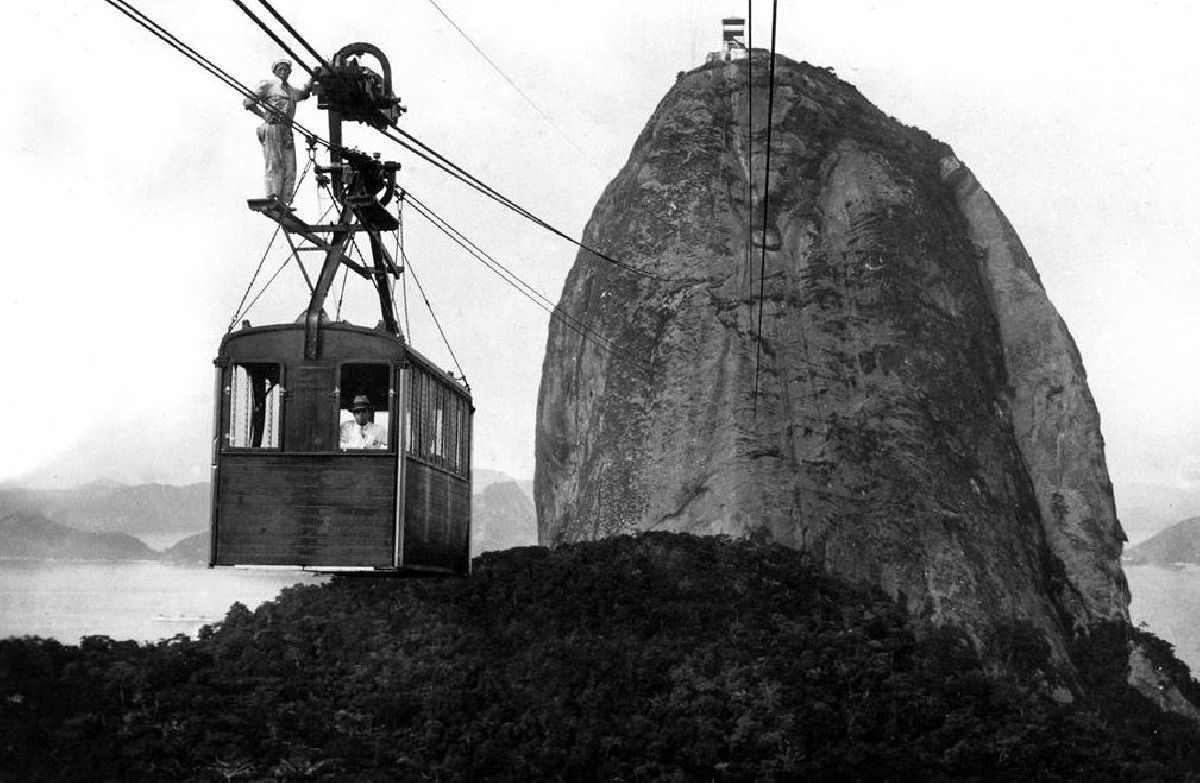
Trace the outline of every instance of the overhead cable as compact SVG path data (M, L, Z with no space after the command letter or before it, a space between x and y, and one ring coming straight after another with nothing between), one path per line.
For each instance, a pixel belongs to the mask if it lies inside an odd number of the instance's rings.
M240 0L232 0L243 12L247 16L265 33L290 56L297 65L309 73L310 77L315 75L315 70L307 65L303 60L250 9Z
M775 80L776 25L777 19L777 0L773 0L772 11L771 39L769 73L768 108L766 119L767 140L762 203L762 227L760 263L760 281L754 387L754 409L757 414L758 387L762 340L762 330L765 288L765 261L769 208L770 163L771 155L772 121Z
M753 0L747 0L747 38L745 58L747 77L747 121L746 144L746 164L747 176L745 192L747 214L749 218L746 224L752 226L753 216L753 135L754 112L753 69L752 53L753 49ZM753 283L752 247L751 243L752 229L746 232L744 246L744 258L743 267L746 284L746 295L748 299L752 294Z
M583 244L535 215L466 171L407 132L392 124L391 129L402 137L396 138L380 128L382 134L440 169L525 218L597 257L634 274L656 280L665 281L669 279L620 261ZM145 15L126 0L104 0L116 9L239 93L265 107L265 103L257 94ZM311 143L319 144L333 152L335 151L331 143L293 119L289 123ZM260 291L259 295L245 308L247 312L264 292ZM278 276L278 270L271 280Z
M330 63L313 47L307 41L283 16L278 13L268 0L259 0L260 4L265 7L268 11L302 46L306 48L323 67L330 68Z
M465 374L450 344L420 281L409 259L404 255L405 268L412 277L422 299L427 308L448 352L468 390L471 389L467 383Z
M484 265L488 269L560 323L609 353L647 371L651 370L651 365L629 350L621 347L615 341L605 337L582 321L551 301L512 271L480 248L408 191L407 199L419 214Z
M167 45L192 61L246 98L253 101L265 109L270 109L269 105L259 95L161 26L126 0L104 0L109 4ZM317 142L328 149L331 144L292 118L289 124L310 142Z
M264 265L265 261L281 231L283 226L277 226L265 250L263 255L244 292L227 329L227 333L232 331L238 321L248 313L250 309L270 284L269 281L251 303L243 309L247 298ZM293 199L313 164L311 159L297 179L293 192ZM322 219L327 215L332 206L322 215ZM278 272L271 279L271 282L278 276ZM295 255L295 249L293 245L291 250ZM291 244L290 237L288 237L289 245ZM287 264L287 258L283 264ZM297 263L299 259L297 255Z
M397 221L395 257L404 260L404 234L405 230L403 209L405 201L403 190L397 200ZM411 328L409 320L409 308L408 304L406 278L402 276L400 281L403 300L404 317L406 334L412 337Z
M640 276L665 282L668 278L646 271L612 257L586 245L580 240L575 239L502 194L427 145L408 132L393 124L388 127L402 138L397 138L381 128L380 133L401 146L517 214L578 247L605 261Z
M591 248L587 248L579 241L553 226L489 186L402 129L393 121L389 126L418 149L380 130L387 137L492 199L543 228L602 259L636 274L648 277L657 277L652 274L623 263ZM520 94L552 125L570 141L550 116L540 109L445 12L434 0L430 0L431 4L514 89ZM287 29L289 33L323 63L327 65L317 52L293 26L273 8L267 0L258 1ZM247 8L241 0L232 0L287 52L292 56L297 56ZM582 149L575 145L581 153L586 154Z
M428 0L435 9L490 66L551 126L595 168L599 171L598 167L589 154L566 133L549 114L541 109L492 59L445 11L435 0Z

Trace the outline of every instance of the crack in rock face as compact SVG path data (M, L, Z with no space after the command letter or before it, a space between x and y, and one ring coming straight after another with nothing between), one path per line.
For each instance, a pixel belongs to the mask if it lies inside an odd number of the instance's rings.
M654 276L642 277L582 251L565 284L559 305L598 339L554 320L550 327L539 398L535 490L540 540L547 545L655 529L752 537L806 550L833 572L879 584L931 621L963 626L984 649L995 648L1004 622L1039 628L1059 659L1076 628L1107 619L1128 623L1128 591L1119 562L1123 534L1116 518L1097 413L1077 349L1009 222L948 146L889 117L826 70L778 57L773 112L767 117L767 59L708 64L681 77L657 107L621 171L599 198L583 242Z

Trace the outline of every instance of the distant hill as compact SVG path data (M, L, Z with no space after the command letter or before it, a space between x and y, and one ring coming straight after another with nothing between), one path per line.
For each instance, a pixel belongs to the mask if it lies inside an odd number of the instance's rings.
M104 560L156 560L160 555L140 540L127 534L82 531L58 523L37 512L17 511L2 511L0 515L0 557L13 558Z
M475 493L481 492L489 485L496 483L515 481L514 477L502 471L483 468L476 468L471 471L472 487Z
M64 490L10 489L0 490L0 512L13 511L39 513L58 523L82 530L128 533L132 535L169 532L190 533L208 527L209 486L206 482L187 485L148 484L128 485L107 481L99 481Z
M516 483L527 497L532 499L533 493L533 479L518 479L502 471L486 469L474 469L472 473L472 489L475 494L480 494L490 486L494 484L510 482Z
M181 486L158 484L128 485L110 481L98 481L66 490L47 490L12 487L0 488L0 514L11 513L41 517L77 531L124 533L132 536L169 533L194 534L166 551L163 555L171 562L207 561L207 532L202 543L195 534L208 530L210 485L202 483ZM479 469L473 472L473 552L479 552L537 544L536 521L531 497L532 481L518 481L502 471Z
M474 493L472 501L472 554L537 544L537 534L534 507L526 492L515 482L510 480L501 480L487 483L483 491ZM207 563L210 553L210 533L206 530L181 540L163 552L162 557L165 561L176 564Z
M209 483L182 485L150 484L130 485L109 481L98 481L65 490L30 489L10 486L0 488L0 513L13 512L40 514L57 523L84 531L119 532L134 535L174 533L194 534L209 528ZM516 479L502 471L479 469L473 471L474 513L476 520L476 552L536 543L536 526L531 498L532 481ZM500 491L492 488L498 485L510 485Z
M481 556L471 578L438 580L334 579L326 585L291 588L253 612L236 603L218 627L153 645L88 636L78 647L40 639L0 640L0 780L259 780L418 781L1097 780L1188 780L1200 765L1200 734L1186 719L1163 713L1125 683L1127 639L1151 647L1161 680L1188 679L1166 645L1134 627L1095 634L1073 652L1088 689L1071 705L1051 698L1047 651L1027 634L1010 635L1010 675L982 665L960 632L923 627L885 593L825 574L799 551L741 541L658 533L568 545L552 551L530 547Z
M1139 543L1175 524L1179 520L1200 515L1200 488L1189 489L1170 486L1135 482L1116 485L1114 491L1118 516L1131 545Z
M487 483L482 491L474 493L472 501L472 553L477 555L484 552L508 549L513 547L537 545L536 519L532 502L518 483L510 480L502 480L495 483ZM210 533L206 530L181 540L161 553L164 561L177 564L207 563L210 555Z
M178 565L205 564L209 563L211 537L210 532L206 531L187 537L162 552L162 559L167 562Z
M1200 517L1190 517L1160 532L1149 539L1127 550L1124 558L1127 563L1138 565L1144 564L1168 566L1180 564L1200 565Z
M532 546L537 544L537 529L535 509L527 493L514 480L491 483L473 496L472 511L472 551L477 554L488 551L501 550L519 546Z

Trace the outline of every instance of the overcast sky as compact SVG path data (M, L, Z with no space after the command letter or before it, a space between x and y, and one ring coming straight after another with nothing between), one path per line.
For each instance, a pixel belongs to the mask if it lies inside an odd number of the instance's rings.
M0 480L60 486L92 480L190 482L208 478L213 356L272 232L272 224L244 207L262 188L255 118L241 108L239 96L99 0L64 3L22 3L4 12L0 139L6 152L6 248L0 312L6 371L0 397L5 444L0 454ZM785 2L779 3L778 52L833 68L882 110L950 144L1010 217L1079 345L1101 413L1113 483L1200 484L1200 371L1195 338L1200 282L1200 180L1197 13L1187 2ZM391 56L408 131L548 221L578 237L596 200L678 72L695 67L720 44L720 17L745 11L747 3L700 0L604 2L437 0L443 8L555 124L548 122L471 48L427 0L381 2L292 0L275 4L325 54L357 39L375 43ZM533 473L533 430L548 317L410 214L405 246L476 396L476 465L525 478ZM373 133L351 141L403 163L402 183L467 235L555 301L574 256L573 247L496 206ZM276 46L231 3L133 0L143 11L248 85L267 77ZM254 324L293 319L308 303L300 273L289 267L248 316ZM454 368L433 326L413 307L411 343L448 369ZM347 296L346 317L372 325L377 317L369 290ZM769 44L770 2L754 4L755 45ZM325 135L324 118L312 101L300 105L298 120ZM319 206L310 183L296 201L302 215L313 219ZM270 272L284 259L278 248L266 261Z

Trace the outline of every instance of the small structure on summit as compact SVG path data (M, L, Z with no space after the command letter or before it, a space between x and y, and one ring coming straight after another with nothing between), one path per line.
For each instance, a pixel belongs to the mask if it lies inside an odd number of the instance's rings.
M722 50L707 54L706 62L711 63L745 58L747 49L745 43L745 18L738 16L722 18Z
M727 17L722 20L723 32L723 44L724 58L728 61L745 55L746 48L745 41L745 19L739 16Z

